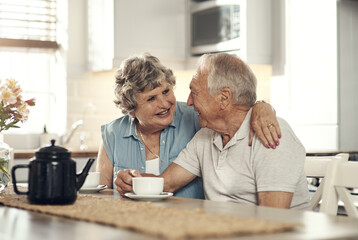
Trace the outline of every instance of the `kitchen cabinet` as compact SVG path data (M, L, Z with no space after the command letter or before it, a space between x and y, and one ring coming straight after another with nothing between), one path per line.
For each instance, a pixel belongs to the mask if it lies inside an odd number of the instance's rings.
M272 1L262 0L246 0L246 7L245 12L246 18L246 22L243 26L243 37L245 38L244 43L245 43L239 54L249 64L271 64L271 56L272 34L272 11L271 7Z
M338 29L339 33L338 46L338 57L339 61L338 64L339 68L338 75L338 112L339 132L338 130L339 149L343 151L358 150L358 139L357 135L358 131L358 56L358 1L343 0L339 2L338 6L339 14Z
M88 65L91 71L107 70L119 67L121 62L128 56L144 52L148 52L156 56L166 65L176 70L192 69L196 67L198 57L191 57L190 52L190 7L193 2L189 0L177 0L173 1L161 0L153 0L149 1L133 0L129 1L119 0L108 1L104 4L97 0L89 0L87 6L88 28ZM232 52L237 54L250 64L271 64L271 58L271 1L263 0L240 0L242 3L245 20L242 24L243 45L240 51Z
M98 0L87 0L87 28L88 42L87 46L88 64L88 68L93 71L111 70L113 66L112 63L114 55L114 51L113 24L114 24L113 17L114 14L113 9L113 0L108 0L104 1Z
M273 12L272 5L274 1L262 0L238 0L237 2L240 6L240 45L237 51L229 51L237 55L249 64L259 64L270 65L272 62L272 48L274 32L275 29L272 25ZM189 56L187 59L187 63L186 68L188 69L195 68L199 57ZM190 24L187 27L188 30L187 43L187 52L190 52ZM201 1L191 1L190 4L191 8L197 8ZM190 23L191 19L190 20L191 14L188 14L188 22Z
M153 0L149 1L135 0L128 1L122 0L114 0L114 55L113 66L118 67L123 59L127 58L128 56L144 52L148 52L159 58L164 64L177 69L183 68L185 62L186 54L185 44L186 38L186 23L187 1L183 0L168 1L166 0Z
M273 76L271 82L271 102L276 109L278 115L287 119L306 148L307 152L352 151L358 149L358 139L355 135L357 131L358 113L358 97L356 93L358 89L356 78L358 74L358 31L356 27L358 23L358 2L345 0L339 1L334 0L298 1L283 1L275 1L275 9L281 9L285 24L281 26L281 35L277 37L282 43L272 50L275 57L273 63Z

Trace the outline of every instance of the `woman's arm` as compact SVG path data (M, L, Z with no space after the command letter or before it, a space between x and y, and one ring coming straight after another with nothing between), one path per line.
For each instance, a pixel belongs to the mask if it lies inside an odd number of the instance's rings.
M96 171L101 173L100 178L100 184L102 185L106 185L110 188L113 188L113 165L109 159L103 144L103 142L101 142L97 158L97 162Z
M271 105L263 101L258 101L253 107L251 115L251 120L250 137L249 146L251 146L253 138L255 133L263 144L268 148L272 148L275 149L279 144L279 138L281 138L281 132L280 127L277 120L275 112Z

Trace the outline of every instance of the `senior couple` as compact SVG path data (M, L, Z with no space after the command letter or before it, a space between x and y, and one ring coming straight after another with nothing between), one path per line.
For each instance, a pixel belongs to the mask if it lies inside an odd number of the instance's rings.
M274 207L309 209L309 198L306 178L303 170L305 155L305 149L286 122L281 119L277 119L269 104L263 103L256 104L256 78L248 66L239 58L234 55L220 53L201 56L195 75L190 84L191 91L186 104L176 101L173 91L175 79L171 70L163 66L157 58L148 54L132 57L124 61L116 74L115 103L126 115L102 126L102 143L99 150L97 168L101 173L101 183L116 188L121 195L127 192L132 192L132 177L141 176L160 176L165 178L164 190L183 197L202 198L219 201L233 201ZM250 123L257 135L253 136Z

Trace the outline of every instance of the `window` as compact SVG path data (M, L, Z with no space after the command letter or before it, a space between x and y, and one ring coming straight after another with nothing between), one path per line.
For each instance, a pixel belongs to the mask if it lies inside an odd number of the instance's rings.
M66 80L63 57L62 55L64 44L60 45L60 39L64 39L63 28L64 24L60 21L63 16L61 9L66 9L64 1L55 2L57 0L0 0L0 79L13 78L18 81L24 93L24 98L36 98L36 106L30 108L30 113L28 121L20 125L19 129L10 129L5 133L41 133L45 124L50 132L63 133L66 125Z

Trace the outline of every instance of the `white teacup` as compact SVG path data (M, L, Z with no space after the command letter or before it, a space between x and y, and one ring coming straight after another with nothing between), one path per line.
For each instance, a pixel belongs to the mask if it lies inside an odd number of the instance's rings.
M83 189L90 188L95 188L99 185L100 181L100 172L89 172L83 185L81 188Z
M164 186L164 178L154 177L133 177L132 182L133 190L136 195L159 195L163 192Z

